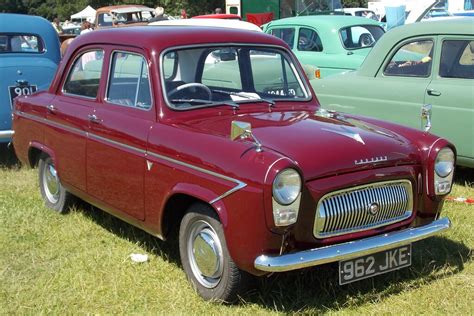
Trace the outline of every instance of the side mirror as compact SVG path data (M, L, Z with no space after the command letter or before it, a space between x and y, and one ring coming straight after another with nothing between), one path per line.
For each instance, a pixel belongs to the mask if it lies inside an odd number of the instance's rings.
M244 138L247 134L251 133L251 124L247 122L236 121L232 121L231 126L231 140L234 140L238 138L243 136Z

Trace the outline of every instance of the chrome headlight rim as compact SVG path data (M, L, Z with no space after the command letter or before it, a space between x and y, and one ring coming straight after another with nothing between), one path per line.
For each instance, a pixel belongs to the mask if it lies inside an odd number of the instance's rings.
M447 147L445 147L440 150L439 151L435 159L434 170L437 176L441 178L446 178L454 172L455 162L455 156L454 152L451 148Z
M272 195L274 200L279 204L283 206L287 206L295 203L300 195L302 187L302 180L300 175L295 169L291 168L286 168L279 172L276 176L272 184Z

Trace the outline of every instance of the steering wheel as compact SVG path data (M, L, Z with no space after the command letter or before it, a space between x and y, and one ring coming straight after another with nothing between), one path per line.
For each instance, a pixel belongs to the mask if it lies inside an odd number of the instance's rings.
M168 97L171 98L172 95L183 90L193 88L198 88L206 92L208 96L208 100L212 100L212 93L210 89L206 85L199 83L193 82L191 83L187 83L179 86L172 90L168 93Z
M370 46L374 43L374 40L371 34L367 33L363 33L362 35L361 33L359 40L359 44L361 47L365 47Z

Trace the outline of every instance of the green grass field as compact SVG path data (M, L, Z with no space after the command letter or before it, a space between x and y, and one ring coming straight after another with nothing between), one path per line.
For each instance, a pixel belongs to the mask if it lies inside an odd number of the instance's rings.
M97 209L84 204L66 215L59 215L45 208L40 197L37 181L37 170L30 170L9 165L0 169L0 314L118 314L130 313L139 314L235 314L299 313L312 314L328 313L355 314L474 314L474 265L472 259L472 249L474 245L474 205L449 202L445 203L444 214L452 218L453 228L444 235L416 243L413 247L413 267L345 286L338 286L336 264L263 278L256 281L255 289L243 296L238 304L227 306L202 301L191 288L181 268L176 240L163 242ZM459 170L452 196L474 197L474 171ZM128 256L132 253L149 254L149 261L141 264L132 263Z

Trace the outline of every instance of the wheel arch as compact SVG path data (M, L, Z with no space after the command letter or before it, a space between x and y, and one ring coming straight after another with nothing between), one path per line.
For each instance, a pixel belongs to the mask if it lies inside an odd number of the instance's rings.
M55 164L57 163L56 158L53 151L49 148L41 144L36 142L32 142L29 146L28 151L28 162L29 166L33 168L37 166L39 159L42 154L47 154L52 159Z

